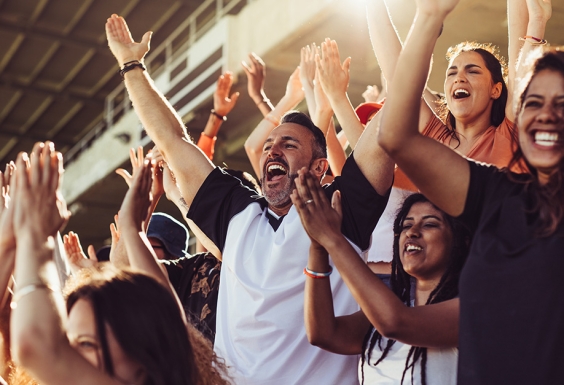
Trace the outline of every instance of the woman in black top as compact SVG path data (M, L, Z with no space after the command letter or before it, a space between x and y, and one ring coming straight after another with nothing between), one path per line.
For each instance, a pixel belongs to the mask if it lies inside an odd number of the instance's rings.
M458 217L475 231L469 257L461 277L460 292L459 384L552 384L562 382L560 368L564 355L561 345L564 338L564 294L560 288L564 266L564 185L564 52L558 48L541 52L523 81L517 111L519 142L513 161L525 160L531 174L519 175L465 159L455 152L419 134L417 130L419 95L402 92L407 84L423 89L427 65L426 58L434 47L416 44L416 37L406 42L386 104L379 140L382 146L429 199L448 214ZM456 0L436 1L418 1L419 8L412 34L437 33L444 18L456 5ZM533 0L529 2L529 18L535 17L536 13L550 14L550 2L546 0ZM541 39L528 30L524 45L529 48Z

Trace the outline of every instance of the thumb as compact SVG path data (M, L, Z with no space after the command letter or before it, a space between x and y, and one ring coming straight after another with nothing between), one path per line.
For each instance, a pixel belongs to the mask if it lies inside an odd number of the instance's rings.
M118 168L115 172L122 177L129 187L131 187L131 183L132 177L130 173L126 170L122 168Z
M150 47L150 42L153 32L151 31L147 31L143 36L141 42L142 45L146 45L149 50Z
M93 245L89 245L87 249L87 252L90 260L97 262L98 261L97 258L95 249Z
M349 57L345 59L343 63L343 69L348 73L350 69L351 57Z
M230 98L232 103L235 104L237 101L240 95L240 94L241 93L237 92L232 95L231 96Z
M336 190L333 194L332 196L331 205L333 209L337 212L340 218L342 218L342 209L341 198L341 194L339 190Z

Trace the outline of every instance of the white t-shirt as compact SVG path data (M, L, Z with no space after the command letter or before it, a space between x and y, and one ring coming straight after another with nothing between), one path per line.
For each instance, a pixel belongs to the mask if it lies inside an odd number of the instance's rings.
M221 271L216 322L216 337L214 347L218 356L225 359L236 384L286 385L293 384L357 384L356 365L357 356L337 355L310 345L306 336L304 324L304 293L305 277L302 272L308 261L310 241L293 206L284 218L278 218L270 212L264 199L240 185L238 180L216 168L208 177L195 197L188 215L221 250L223 263ZM341 190L344 214L343 231L357 251L368 248L371 233L386 203L386 197L379 196L364 177L354 162L348 159L342 175L324 189L329 196L336 189ZM350 314L360 309L335 268L330 278L336 315Z
M362 383L362 369L364 369L364 385L399 385L406 366L407 357L411 346L396 341L384 359L376 366L372 366L380 357L387 344L388 338L382 337L381 345L382 351L377 342L373 348L369 365L367 358L367 350L365 354L364 366L360 360L358 367L359 382ZM427 348L426 376L426 381L427 385L455 385L457 376L458 352L458 348L435 349ZM413 385L421 385L421 358L419 358L414 368L413 377ZM411 368L406 372L403 385L412 385L411 378L412 373Z

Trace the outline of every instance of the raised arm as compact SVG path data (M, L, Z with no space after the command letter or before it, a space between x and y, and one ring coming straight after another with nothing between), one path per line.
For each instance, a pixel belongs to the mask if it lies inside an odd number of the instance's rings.
M418 7L414 22L398 61L394 80L390 85L386 102L382 112L380 131L378 137L379 143L426 197L451 216L457 216L462 213L469 184L470 172L467 161L455 152L437 141L423 136L419 133L418 125L420 106L420 96L426 82L429 65L436 39L429 37L438 35L445 18L456 5L459 0L417 0ZM405 92L410 89L414 92Z
M368 0L366 3L366 11L369 31L372 47L385 80L383 86L386 93L389 85L393 80L398 59L402 48L402 44L391 18L385 0ZM420 102L421 104L421 112L419 130L423 130L432 116L436 103L434 103L436 98L425 88L423 92L423 97Z
M41 384L48 385L78 383L87 385L102 384L120 384L91 364L71 347L62 328L63 323L56 305L57 301L50 285L57 281L53 260L54 236L68 218L68 213L59 191L62 163L61 154L54 151L52 144L38 144L34 148L29 160L26 154L19 154L17 164L16 188L14 194L14 227L17 246L15 275L17 286L12 302L16 305L11 314L11 350L17 363L23 366Z
M110 49L116 58L121 69L125 66L124 81L134 108L144 127L151 138L159 148L167 162L178 178L179 187L185 200L190 204L193 198L206 178L213 169L213 165L198 147L191 140L187 134L183 123L168 101L155 87L151 78L141 67L144 56L148 52L151 33L147 32L140 43L134 43L124 18L113 15L106 22L106 33Z
M235 92L230 97L230 92L233 82L233 76L231 72L227 72L219 77L213 97L214 106L211 112L207 123L198 141L197 146L207 155L210 160L213 160L215 144L220 127L237 102L239 96L239 92Z
M120 242L124 242L130 265L130 266L143 272L155 279L165 287L175 297L181 308L180 303L170 282L165 267L161 265L157 262L157 257L153 250L145 232L143 223L146 219L147 212L150 206L151 202L150 192L152 184L152 165L150 157L145 159L142 167L135 170L132 183L122 203L119 216Z
M508 98L506 108L506 116L510 121L515 121L515 113L513 108L514 96L518 80L523 78L528 68L524 60L535 46L539 45L539 41L544 39L546 25L552 14L551 0L507 0L508 18L509 52L508 75Z
M271 102L267 97L264 90L264 86L266 75L266 67L264 62L256 53L249 53L249 63L242 61L241 63L247 76L247 86L248 94L255 103L261 112L264 117L274 108Z
M281 118L284 114L292 109L303 100L304 96L300 79L300 69L298 66L291 75L288 81L285 94L273 110L265 116L249 136L245 142L244 147L252 166L256 176L260 176L260 171L259 162L264 143L270 133L279 123Z
M350 101L347 93L350 77L350 67L351 57L347 58L341 63L338 45L334 40L326 39L321 45L322 56L317 55L317 69L319 80L335 114L348 139L351 146L354 149L364 128L355 113Z
M321 278L306 277L304 297L304 317L306 332L310 343L323 349L339 354L362 354L362 342L371 324L361 311L350 315L335 317L330 282L330 277L327 275ZM330 274L331 270L329 263L327 251L314 239L310 237L311 241L307 269L315 273ZM322 221L326 220L338 222L339 227L341 220L341 213L332 210L321 213L317 220ZM300 194L296 190L292 195L292 202L301 205L297 209L303 211L305 205L300 198ZM303 181L304 176L301 172L299 178ZM335 197L340 193L336 192Z
M340 195L336 191L330 204L323 191L312 175L303 169L296 180L296 189L291 197L305 229L312 240L326 249L344 281L366 317L382 335L411 345L427 347L455 347L458 342L458 333L459 305L457 299L443 302L435 305L408 307L375 275L355 251L340 231ZM329 270L327 261L319 260L320 264L315 265L322 273ZM328 320L325 329L339 330ZM306 308L306 321L308 316L308 311L314 310L319 311L310 303L310 309ZM322 328L324 320L312 324ZM325 316L329 315L329 310L324 309ZM308 282L307 284L316 285L316 282Z

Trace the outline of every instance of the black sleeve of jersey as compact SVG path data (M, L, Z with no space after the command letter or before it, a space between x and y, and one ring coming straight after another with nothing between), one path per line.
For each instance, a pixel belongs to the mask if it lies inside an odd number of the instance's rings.
M341 198L343 213L342 233L362 250L366 250L370 244L370 237L375 227L387 204L390 190L383 196L379 195L374 189L359 168L351 154L348 158L343 168L341 175L335 178L332 184L324 186L327 197L331 199L333 192L337 190L341 191Z
M242 185L240 180L228 174L217 166L208 176L196 194L188 212L187 217L195 222L195 223L218 248L222 253L224 247L229 221L237 214L242 211L250 204L254 202L258 202L262 205L266 204L263 198L257 195L256 191L250 189Z

